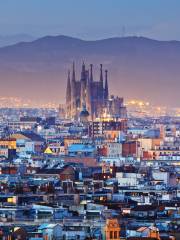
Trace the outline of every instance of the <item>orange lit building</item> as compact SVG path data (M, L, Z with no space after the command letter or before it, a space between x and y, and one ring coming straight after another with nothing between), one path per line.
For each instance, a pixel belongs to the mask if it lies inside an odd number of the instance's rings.
M0 156L5 156L3 157L9 158L13 157L16 153L16 139L12 138L10 139L1 139L0 142Z
M120 225L117 219L107 219L105 227L105 237L106 235L105 239L107 240L111 240L120 239L120 229L121 231Z
M153 238L159 240L161 240L159 233L159 232L158 228L154 227L151 227L150 229L149 236L147 237Z

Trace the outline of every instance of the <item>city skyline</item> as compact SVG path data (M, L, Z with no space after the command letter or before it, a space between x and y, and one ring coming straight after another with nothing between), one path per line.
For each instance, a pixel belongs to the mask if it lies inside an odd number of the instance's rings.
M179 16L180 0L55 0L1 0L0 5L0 240L153 240L180 240L180 104L179 100L180 78L180 41Z
M124 96L127 101L130 99L142 99L142 101L148 101L157 106L180 107L178 101L179 97L178 88L179 90L180 33L178 23L180 20L178 9L180 8L180 2L177 0L171 1L166 0L150 1L137 0L133 2L129 0L99 1L66 0L57 1L43 0L35 1L9 0L0 2L0 79L1 83L0 94L1 97L20 97L25 101L37 102L46 105L50 102L55 104L65 102L65 94L63 90L66 86L66 77L69 65L74 61L80 66L84 60L86 64L93 62L96 64L102 64L109 69L110 78L109 83L112 94ZM154 91L155 84L158 91ZM17 44L20 42L27 42L23 44ZM49 92L49 87L53 90Z
M110 38L110 39L95 41L87 41L65 36L47 36L32 42L21 43L7 47L0 48L0 76L1 82L0 97L19 97L46 104L50 102L62 103L65 102L65 90L68 69L74 60L79 67L84 60L86 64L95 63L95 73L99 64L103 64L105 68L109 68L109 86L112 94L124 96L127 99L141 99L144 101L148 101L155 105L171 107L179 107L179 80L180 42L168 41L169 42L151 40L146 38L140 37ZM156 92L154 86L156 87Z

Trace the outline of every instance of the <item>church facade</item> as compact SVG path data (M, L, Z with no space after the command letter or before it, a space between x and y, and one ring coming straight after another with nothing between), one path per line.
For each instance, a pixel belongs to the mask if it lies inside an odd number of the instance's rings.
M66 112L67 118L76 119L78 119L80 113L84 107L86 108L89 113L90 119L92 120L98 117L102 114L103 110L103 109L107 107L109 97L108 82L108 74L107 70L103 71L103 67L101 63L100 68L100 74L99 79L98 81L94 81L93 72L93 65L91 64L89 69L86 69L86 67L84 63L82 65L81 75L80 80L77 80L76 77L75 66L73 62L73 64L72 75L70 71L68 72L68 76L66 94Z

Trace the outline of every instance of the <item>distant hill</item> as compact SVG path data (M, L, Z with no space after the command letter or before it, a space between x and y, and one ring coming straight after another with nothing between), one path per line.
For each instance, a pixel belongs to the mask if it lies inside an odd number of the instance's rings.
M14 35L0 35L0 47L2 47L15 44L21 42L29 42L35 40L35 37L29 36L31 35L23 34L18 34Z
M37 100L62 102L64 100L67 74L67 72L74 60L78 69L77 77L79 77L80 66L83 60L87 65L94 63L94 70L95 78L99 79L99 64L102 63L109 71L109 83L112 93L129 98L139 98L146 99L154 103L171 106L180 106L180 42L176 41L158 41L140 37L113 38L94 41L87 41L65 36L47 36L31 42L19 43L11 46L0 48L0 96L17 96L30 98Z

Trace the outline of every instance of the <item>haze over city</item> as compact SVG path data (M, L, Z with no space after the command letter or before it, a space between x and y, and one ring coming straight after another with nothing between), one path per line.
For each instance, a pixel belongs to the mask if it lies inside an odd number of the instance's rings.
M0 13L1 17L0 22L0 77L1 83L0 96L5 97L17 97L21 96L24 100L28 99L46 104L52 102L57 104L64 101L65 96L61 86L66 87L67 72L74 60L78 67L84 60L88 66L92 61L97 69L100 61L109 71L109 84L114 94L121 94L127 99L140 99L151 102L152 104L173 107L179 107L179 94L178 90L180 86L179 76L180 72L179 68L180 54L180 31L178 26L180 2L178 0L170 1L166 0L150 1L146 2L142 0L133 1L121 1L117 0L111 1L90 1L54 0L53 3L48 0L31 1L13 0L1 1ZM75 50L83 48L83 53ZM17 44L20 42L28 42L25 44ZM86 41L77 41L77 39L81 39ZM108 39L104 41L98 41L96 40ZM159 41L152 41L148 39L153 39ZM54 36L51 38L46 36ZM74 37L69 38L63 36ZM11 47L6 48L7 45Z

